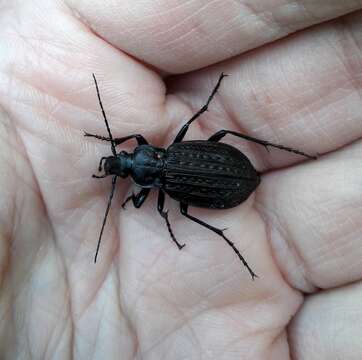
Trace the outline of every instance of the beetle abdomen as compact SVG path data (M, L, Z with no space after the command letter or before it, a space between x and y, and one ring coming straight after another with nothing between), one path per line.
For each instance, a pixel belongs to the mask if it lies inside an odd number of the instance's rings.
M167 149L166 163L164 175L164 181L163 188L174 199L193 206L209 208L230 208L235 206L246 200L259 184L260 180L259 176L253 166L245 155L235 148L227 144L223 143L207 141L186 141L173 144Z

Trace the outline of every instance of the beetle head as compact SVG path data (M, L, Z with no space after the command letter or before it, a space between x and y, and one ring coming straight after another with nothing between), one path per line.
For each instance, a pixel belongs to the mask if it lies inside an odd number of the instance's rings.
M115 175L120 177L125 178L130 174L132 162L128 153L124 151L122 151L115 156L102 157L99 164L98 171L104 170L104 174L101 176L93 176L95 177L99 177L103 178L109 175Z

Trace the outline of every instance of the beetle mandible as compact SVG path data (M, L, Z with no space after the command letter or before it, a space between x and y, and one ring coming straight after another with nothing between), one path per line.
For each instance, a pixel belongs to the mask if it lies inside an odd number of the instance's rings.
M103 175L93 175L94 178L103 178L112 174L112 186L98 241L94 262L96 262L107 217L115 190L116 182L118 177L124 178L131 176L133 180L141 189L139 193L128 196L122 205L123 209L127 202L131 200L136 208L140 208L145 201L152 188L158 189L158 200L157 207L159 213L165 221L171 238L180 250L186 245L178 242L172 230L168 217L168 212L164 210L165 194L180 202L180 211L182 215L214 232L225 240L248 270L253 280L257 276L236 247L224 234L224 229L217 228L189 214L188 206L216 209L225 209L235 207L247 199L260 183L260 174L242 152L232 146L218 141L228 134L268 147L272 147L302 155L308 158L315 159L316 157L286 146L275 144L233 131L224 129L217 132L206 140L200 140L182 141L189 127L201 114L205 112L218 90L222 81L226 74L221 74L205 105L197 112L182 126L171 145L167 149L151 146L141 134L134 134L119 138L113 138L101 99L98 85L95 75L93 74L98 99L108 133L108 137L92 134L85 132L84 136L91 137L110 142L112 155L100 159L98 171L105 170ZM116 153L116 146L134 138L138 145L132 154L124 151Z

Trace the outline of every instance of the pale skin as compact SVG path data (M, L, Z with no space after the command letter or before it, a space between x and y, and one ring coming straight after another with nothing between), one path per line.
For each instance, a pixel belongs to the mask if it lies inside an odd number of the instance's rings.
M12 1L0 6L0 282L0 359L254 359L362 359L362 244L362 164L362 11L362 1L201 1L64 1L41 0L37 1ZM223 140L241 149L264 175L257 191L243 205L224 211L191 208L189 213L221 228L229 228L226 232L259 277L254 282L232 250L214 234L181 216L176 201L165 199L174 233L186 247L179 251L170 238L163 220L157 212L155 194L150 196L140 210L129 203L125 211L119 206L132 190L130 180L119 180L96 265L92 262L112 179L93 179L100 158L111 154L109 144L82 136L84 131L107 136L91 73L96 73L105 110L115 138L139 132L152 144L167 147L182 125L203 105L221 72L231 75L224 80L207 113L191 126L186 139L205 139L223 127L321 156L315 161L275 149L270 149L226 136ZM118 149L131 151L136 143L129 141Z

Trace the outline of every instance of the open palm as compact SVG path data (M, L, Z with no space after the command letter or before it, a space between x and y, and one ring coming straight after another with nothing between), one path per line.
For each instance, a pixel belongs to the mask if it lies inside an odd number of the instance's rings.
M0 16L0 154L0 248L1 313L0 358L9 359L221 359L361 359L361 337L362 261L361 179L362 133L362 11L362 1L346 1L336 6L336 1L299 2L257 1L193 1L53 1L18 1L2 6ZM101 156L111 155L110 145L84 136L83 131L107 136L92 77L96 73L105 110L115 137L140 132L152 145L168 146L182 125L204 104L221 71L229 74L206 113L190 127L186 139L205 139L220 129L229 129L319 155L318 161L309 161L301 156L228 137L222 140L242 150L263 175L260 187L245 203L233 209L221 211L191 208L190 213L220 228L228 228L227 233L260 278L253 281L230 247L216 235L180 215L177 201L165 199L175 236L187 246L181 251L171 242L164 220L158 215L156 194L151 194L141 209L134 209L131 203L122 211L120 205L133 188L130 180L119 180L96 265L93 258L110 188L110 179L92 179ZM130 141L120 148L131 151L136 144Z

